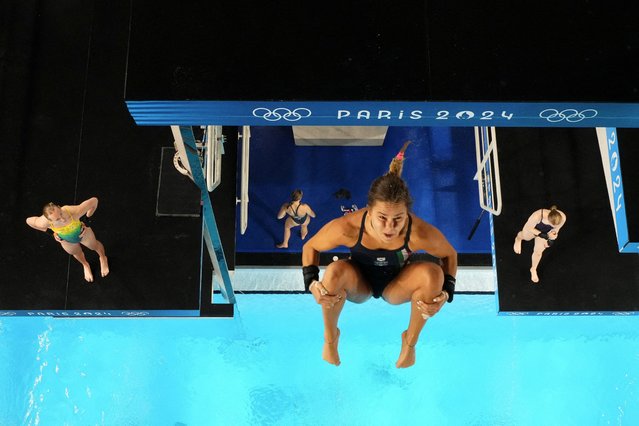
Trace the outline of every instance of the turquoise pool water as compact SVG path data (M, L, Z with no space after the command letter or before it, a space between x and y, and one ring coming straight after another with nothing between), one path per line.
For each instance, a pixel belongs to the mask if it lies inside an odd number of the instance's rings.
M341 366L336 368L321 361L322 331L319 308L308 295L238 295L239 317L232 319L108 319L60 320L44 318L0 318L0 425L391 425L395 424L478 425L628 425L639 424L639 323L637 317L497 317L493 296L461 295L428 323L417 347L417 365L402 371L394 367L408 314L408 306L393 307L378 300L345 307L341 323Z

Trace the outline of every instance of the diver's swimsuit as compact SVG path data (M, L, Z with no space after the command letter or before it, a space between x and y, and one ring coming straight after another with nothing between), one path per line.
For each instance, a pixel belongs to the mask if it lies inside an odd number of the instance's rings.
M389 283L398 275L401 270L407 263L412 252L408 245L410 238L412 219L409 214L407 228L404 243L400 248L393 250L380 249L374 250L364 247L361 242L365 227L365 221L368 211L363 213L359 235L357 242L354 246L350 248L351 254L350 261L356 265L370 285L375 298L381 297L384 290Z
M67 209L64 209L71 219L71 222L66 225L59 227L54 227L50 221L49 228L61 239L71 243L80 243L81 239L80 235L83 231L85 227L83 223L79 220L74 218L68 211Z
M294 211L291 206L290 204L289 207L293 213L293 215L289 214L287 208L287 214L293 221L299 225L303 225L306 220L308 216L308 214L303 215L305 216L299 217L298 214L299 208L302 204L301 202Z
M543 223L543 208L541 211L541 218L539 222L535 225L535 229L539 230L540 232L548 234L548 233L554 229L554 226L547 224Z

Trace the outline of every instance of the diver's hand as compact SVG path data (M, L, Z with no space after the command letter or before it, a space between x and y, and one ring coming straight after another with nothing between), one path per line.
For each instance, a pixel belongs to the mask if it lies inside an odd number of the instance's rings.
M320 281L313 281L310 286L309 289L315 298L317 303L329 309L333 308L336 304L340 303L345 300L346 292L343 290L337 294L330 294Z
M418 310L420 311L423 318L427 319L433 316L438 313L442 306L445 304L449 297L448 293L446 291L442 291L442 292L430 301L425 301L419 300L415 302Z

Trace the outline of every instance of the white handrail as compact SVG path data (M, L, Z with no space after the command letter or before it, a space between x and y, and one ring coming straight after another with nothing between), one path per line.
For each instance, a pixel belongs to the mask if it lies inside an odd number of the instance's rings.
M501 213L502 203L497 144L495 127L475 127L476 156L477 168L477 172L473 179L478 180L478 189L480 202L480 206L485 210L497 216Z
M216 126L208 125L206 128L206 141L205 146L206 151L205 172L208 192L212 192L221 182L222 157L223 151L223 143L222 126Z
M241 221L240 226L240 231L242 235L245 233L248 223L248 213L249 191L249 168L250 146L250 126L242 126L242 151L241 174L240 208L240 217Z

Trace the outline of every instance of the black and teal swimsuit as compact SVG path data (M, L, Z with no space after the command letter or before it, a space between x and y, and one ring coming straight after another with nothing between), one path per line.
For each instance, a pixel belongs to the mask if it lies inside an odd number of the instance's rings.
M363 215L359 234L357 242L354 246L350 248L351 254L350 261L357 266L371 287L374 298L380 298L384 290L389 283L398 275L401 270L407 263L412 252L408 245L410 238L412 219L409 214L407 230L405 236L404 243L400 248L393 250L380 249L374 250L364 247L361 242L365 226L366 211Z
M301 202L294 211L289 203L289 207L293 213L294 214L289 214L287 210L287 215L296 223L299 225L305 224L304 223L308 217L308 213L301 217L297 215L300 207L302 204Z

